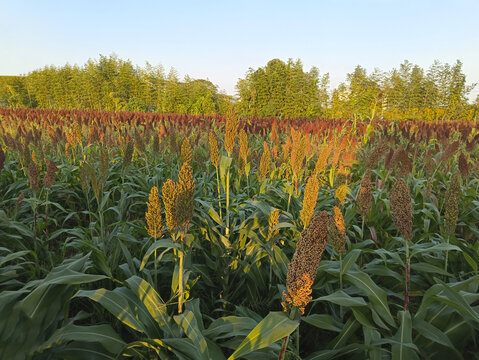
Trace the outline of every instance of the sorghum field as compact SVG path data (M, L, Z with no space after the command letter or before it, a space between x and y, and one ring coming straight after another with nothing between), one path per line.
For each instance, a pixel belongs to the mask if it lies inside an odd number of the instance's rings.
M232 108L225 117L143 113L0 109L0 359L302 359L479 359L479 124L474 122L367 121L243 118Z

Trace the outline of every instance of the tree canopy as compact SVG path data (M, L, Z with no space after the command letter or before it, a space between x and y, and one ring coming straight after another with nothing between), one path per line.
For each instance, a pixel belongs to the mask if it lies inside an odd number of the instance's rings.
M185 76L182 81L174 68L166 73L163 67L147 64L143 67L135 66L128 60L123 60L112 54L111 56L101 56L96 60L90 60L82 66L65 65L60 67L47 66L23 76L0 76L0 106L63 109L83 109L194 114L225 114L232 103L236 103L237 110L242 116L277 117L281 118L312 117L369 118L443 120L457 119L466 120L479 119L479 97L471 104L467 98L476 84L467 84L460 60L452 65L436 61L426 70L406 60L396 68L386 72L376 69L370 73L360 65L346 76L346 81L330 90L328 73L322 74L315 66L306 72L301 61L272 59L264 67L250 68L243 79L237 80L237 97L224 94L209 80L195 79Z

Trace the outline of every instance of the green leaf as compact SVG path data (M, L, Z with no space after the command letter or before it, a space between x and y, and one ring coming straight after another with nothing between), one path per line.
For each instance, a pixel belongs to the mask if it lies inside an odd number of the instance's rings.
M185 310L182 314L174 316L175 321L183 330L189 339L199 348L202 358L208 360L209 356L208 346L206 341L204 337L199 330L197 321L192 310Z
M347 344L347 342L349 339L355 332L360 326L360 325L354 318L350 317L343 327L341 332L337 336L329 345L329 346L332 350L339 349Z
M167 308L166 304L162 301L160 297L154 288L146 281L142 279L137 276L133 276L126 281L131 290L135 293L145 306L148 311L158 324L161 327L167 327L171 334L170 323L170 319L167 313Z
M116 360L119 358L117 356L109 354L102 346L94 343L77 342L73 342L63 349L55 354L57 358L68 360L82 360L86 359L91 360Z
M395 341L392 345L392 360L407 360L418 359L417 353L410 347L415 347L412 341L412 322L409 311L399 311L398 316L400 324L399 328L396 334L393 339Z
M413 322L413 326L416 331L424 337L432 341L437 343L448 347L452 349L456 349L455 348L451 341L441 330L429 323L420 319L414 318Z
M312 301L326 301L331 302L335 304L348 307L357 306L366 306L367 304L362 297L352 297L340 289L332 294L325 296L319 298Z
M171 239L162 239L155 241L148 249L146 253L143 258L140 268L140 271L142 271L146 264L149 258L157 249L166 248L167 251L174 248L176 249L180 249L180 245L178 243L174 243Z
M424 272L437 274L441 275L452 276L448 272L444 271L444 269L425 262L418 262L420 263L415 263L411 264L411 269L418 273Z
M0 258L0 267L1 267L6 263L13 260L20 258L27 254L31 252L32 251L26 250L22 251L20 251L13 253L7 255Z
M344 258L342 261L342 265L341 274L345 274L356 262L361 253L361 249L354 249L348 253Z
M140 332L145 333L145 329L142 323L140 323L124 297L112 291L111 291L102 288L97 290L82 290L78 291L75 297L86 297L100 304L122 322L133 329Z
M221 182L223 186L223 189L226 189L226 177L227 171L231 164L233 159L230 157L223 155L222 155L220 159L219 168Z
M237 359L249 353L266 347L292 333L297 327L298 327L300 320L292 320L283 312L270 312L248 335L235 351L228 359L229 360Z
M344 275L344 279L350 283L363 291L371 302L378 313L387 323L393 326L396 325L390 311L387 300L387 293L382 289L377 286L374 282L366 273L358 271L350 272Z
M214 340L236 336L241 335L245 336L257 325L257 321L247 317L227 316L214 320L210 325L207 330L204 331L204 335Z
M455 250L461 251L459 247L454 245L445 243L440 243L442 244L437 244L432 246L421 248L417 248L420 246L418 245L411 247L411 258L419 254L429 252L439 252Z
M110 325L102 325L80 326L70 324L55 331L51 337L34 351L39 352L60 344L72 341L99 343L107 350L111 353L116 354L120 353L125 345L125 343L113 329Z
M318 328L330 331L341 332L343 324L336 320L330 315L326 314L314 314L305 316L300 319Z

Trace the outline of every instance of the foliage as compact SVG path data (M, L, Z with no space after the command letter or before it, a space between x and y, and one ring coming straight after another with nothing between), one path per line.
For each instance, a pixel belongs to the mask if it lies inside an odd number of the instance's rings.
M479 126L476 122L366 121L287 119L283 120L235 118L240 141L232 140L229 157L223 146L226 130L225 117L79 111L0 109L0 146L5 157L0 174L0 358L13 359L124 359L277 359L281 353L287 359L477 359L479 320L479 193ZM180 229L166 227L165 198L160 190L169 180L187 195L178 198ZM264 151L268 154L268 171L260 172ZM31 188L32 168L38 184Z

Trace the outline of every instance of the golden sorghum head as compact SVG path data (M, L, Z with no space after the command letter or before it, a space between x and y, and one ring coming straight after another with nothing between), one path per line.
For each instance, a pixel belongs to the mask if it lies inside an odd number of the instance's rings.
M331 240L334 250L342 256L346 251L346 230L343 216L341 211L336 205L333 210L333 214L329 219L328 226L329 236Z
M335 176L334 181L334 185L337 187L342 186L340 185L346 184L348 177L348 176L350 172L349 168L342 165L338 168L337 174Z
M210 131L209 135L209 139L210 153L211 162L215 168L217 168L219 164L219 151L217 139L214 133Z
M292 149L292 144L290 136L289 138L288 136L284 144L281 145L283 158L284 162L286 163L290 157L290 153ZM292 130L294 130L293 128Z
M47 160L47 169L46 174L43 180L43 187L46 188L50 188L54 185L55 179L57 168L54 162L50 160Z
M331 164L333 168L335 168L339 162L340 157L343 150L339 147L337 147L334 152L331 159Z
M35 150L33 150L31 156L31 160L37 164L38 164L38 160L37 159Z
M460 173L456 172L452 177L448 188L445 193L444 207L445 209L445 230L446 234L450 235L454 234L457 223L459 212L459 208L458 204L461 193L460 177Z
M461 152L461 153L458 160L458 166L461 174L463 178L467 178L469 175L470 170L470 166L464 154L464 153Z
M28 170L30 182L30 186L32 190L36 190L38 189L39 181L38 179L39 173L37 165L34 161L30 161L30 163L28 167Z
M234 149L240 121L239 122L239 117L233 104L226 113L225 136L225 149L230 157Z
M186 228L191 220L193 215L194 207L194 198L195 182L193 176L193 171L191 167L188 163L184 163L180 169L178 177L179 177L178 185L179 191L177 202L179 221L180 226Z
M279 234L279 229L275 229L278 224L279 224L279 220L280 210L275 208L270 212L268 224L268 239L272 239L273 238Z
M270 152L268 146L266 142L264 142L264 150L260 160L259 173L259 179L261 180L265 180L269 171L271 164L271 157Z
M342 205L344 205L347 193L347 185L344 183L343 183L336 188L335 193L335 199Z
M300 312L304 313L304 308L310 300L309 296L311 287L315 279L318 267L327 242L328 226L328 214L324 210L314 215L308 227L301 233L301 237L297 244L292 260L288 266L288 270L286 282L287 293L283 294L284 299L283 306L290 304L299 307Z
M169 179L163 184L162 191L163 202L165 210L166 224L170 232L174 232L180 227L177 221L178 218L176 202L177 200L179 189L178 185L173 180Z
M192 217L194 209L194 193L195 185L192 168L188 163L183 163L183 164L179 172L179 179L177 184L169 178L163 185L162 191L167 225L170 231L173 232L182 228L186 229Z
M149 235L155 239L160 238L163 228L161 214L161 204L160 204L158 188L155 186L153 186L150 191L150 192L147 204L147 211L145 217L147 225L146 229L147 229Z
M304 135L303 137L299 130L297 131L292 128L291 129L292 144L291 151L291 163L293 175L294 178L297 179L299 178L299 174L303 167L303 163L306 155L306 140Z
M371 171L369 168L365 173L361 182L361 183L357 199L358 211L362 216L362 217L366 219L371 207L372 201L372 184L370 179L371 175Z
M319 181L317 176L312 175L314 176L310 176L306 184L304 192L303 203L302 210L300 211L300 215L304 228L308 226L313 216L316 207L318 194L319 194Z
M327 164L327 161L331 152L333 148L332 144L328 145L325 144L320 147L320 152L317 160L315 166L315 171L314 169L315 174L318 174L322 172L325 168Z
M304 310L307 305L312 299L311 295L312 291L311 287L312 287L314 281L313 280L308 273L304 273L301 278L296 281L295 287L291 289L288 292L284 291L283 294L284 301L282 303L283 308L286 312L287 306L287 302L293 306L298 307L301 314L304 315Z
M74 121L73 126L73 133L75 137L75 144L77 144L81 143L82 139L82 123L81 125L79 121Z
M412 203L408 187L407 186L402 179L398 178L392 188L389 194L389 198L392 212L393 221L403 237L405 239L409 241L412 240Z
M192 157L192 151L190 143L188 137L185 137L181 146L181 162L182 164L187 163L187 164L191 163Z
M247 162L248 153L249 155L248 138L246 132L242 128L239 134L239 150L238 167L238 171L239 175L243 175L245 171L245 167Z

